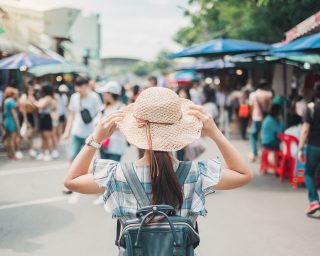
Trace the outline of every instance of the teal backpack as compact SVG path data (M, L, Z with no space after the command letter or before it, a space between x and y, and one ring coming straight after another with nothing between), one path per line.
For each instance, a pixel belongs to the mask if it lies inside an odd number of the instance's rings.
M168 205L150 205L150 202L134 170L132 165L122 164L122 170L127 182L140 207L137 211L136 215L136 219L131 219L122 224L118 219L117 228L117 235L116 244L119 249L119 256L194 256L194 250L199 244L200 240L197 227L194 227L190 219L176 215L174 208ZM181 186L183 185L191 167L191 162L180 162L179 166L176 172Z

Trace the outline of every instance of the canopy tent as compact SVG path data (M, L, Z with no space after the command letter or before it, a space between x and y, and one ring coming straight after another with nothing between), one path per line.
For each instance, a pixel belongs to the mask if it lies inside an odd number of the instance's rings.
M275 52L275 53L279 52L283 52L302 51L312 51L319 50L320 52L320 32L315 34L314 34L300 38L285 45L275 48L271 49L271 52Z
M54 74L58 74L77 73L85 73L91 75L93 74L91 72L87 67L75 64L69 63L59 63L57 64L43 65L29 69L28 72L29 73L34 76L39 77L46 75Z
M267 62L280 62L301 67L305 66L309 67L320 64L320 53L318 54L307 52L298 52L293 51L285 52L276 52L268 51L266 52L241 54L233 56L228 59L230 62L239 63L253 63L262 62L260 63Z
M220 38L222 39L217 39L213 40L200 44L190 47L178 52L168 55L169 58L192 57L202 57L200 56L210 57L217 56L232 55L240 53L265 51L270 49L270 45L258 42L242 40L230 39L226 39Z
M179 71L172 74L171 74L169 79L169 83L176 83L181 86L184 86L189 85L194 81L198 81L199 79L199 78L196 72L192 70L182 70L184 71Z
M58 60L51 58L39 55L32 55L24 53L20 53L0 60L0 69L14 69L29 68L42 65L61 63Z
M220 59L217 60L208 62L198 62L187 65L182 66L177 69L180 70L189 70L187 69L194 70L201 70L216 69L220 69L231 68L235 67L235 64L233 63L224 61Z

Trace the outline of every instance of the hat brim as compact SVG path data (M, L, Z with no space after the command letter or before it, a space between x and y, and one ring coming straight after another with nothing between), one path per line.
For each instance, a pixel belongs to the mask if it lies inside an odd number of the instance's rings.
M180 120L176 123L168 125L169 124L162 124L150 123L150 129L152 141L152 149L155 151L166 151L168 152L180 150L200 137L203 124L199 119L194 116L186 114L193 102L185 99L181 99L181 106L182 116ZM146 127L140 127L134 115L134 103L124 108L125 117L118 125L121 132L122 132L129 143L134 145L141 149L149 149L146 130Z

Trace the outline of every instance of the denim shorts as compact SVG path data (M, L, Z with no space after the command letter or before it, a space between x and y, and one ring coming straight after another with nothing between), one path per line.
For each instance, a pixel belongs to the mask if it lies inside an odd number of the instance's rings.
M70 141L71 142L71 146L69 152L69 160L73 161L81 150L85 143L86 138L82 138L74 135L72 135Z

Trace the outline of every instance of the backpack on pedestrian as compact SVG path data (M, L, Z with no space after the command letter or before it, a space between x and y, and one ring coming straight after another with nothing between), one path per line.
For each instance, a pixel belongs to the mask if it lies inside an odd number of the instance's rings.
M136 218L125 221L122 225L122 231L120 220L118 220L117 227L117 235L116 244L119 249L119 256L167 256L171 255L178 256L194 256L194 250L199 244L200 240L197 227L194 227L192 221L188 218L177 215L174 208L168 205L150 205L150 201L141 184L138 177L133 168L133 165L123 164L121 167L127 182L140 207L137 211ZM180 162L179 166L176 172L179 182L182 188L191 167L191 162Z

